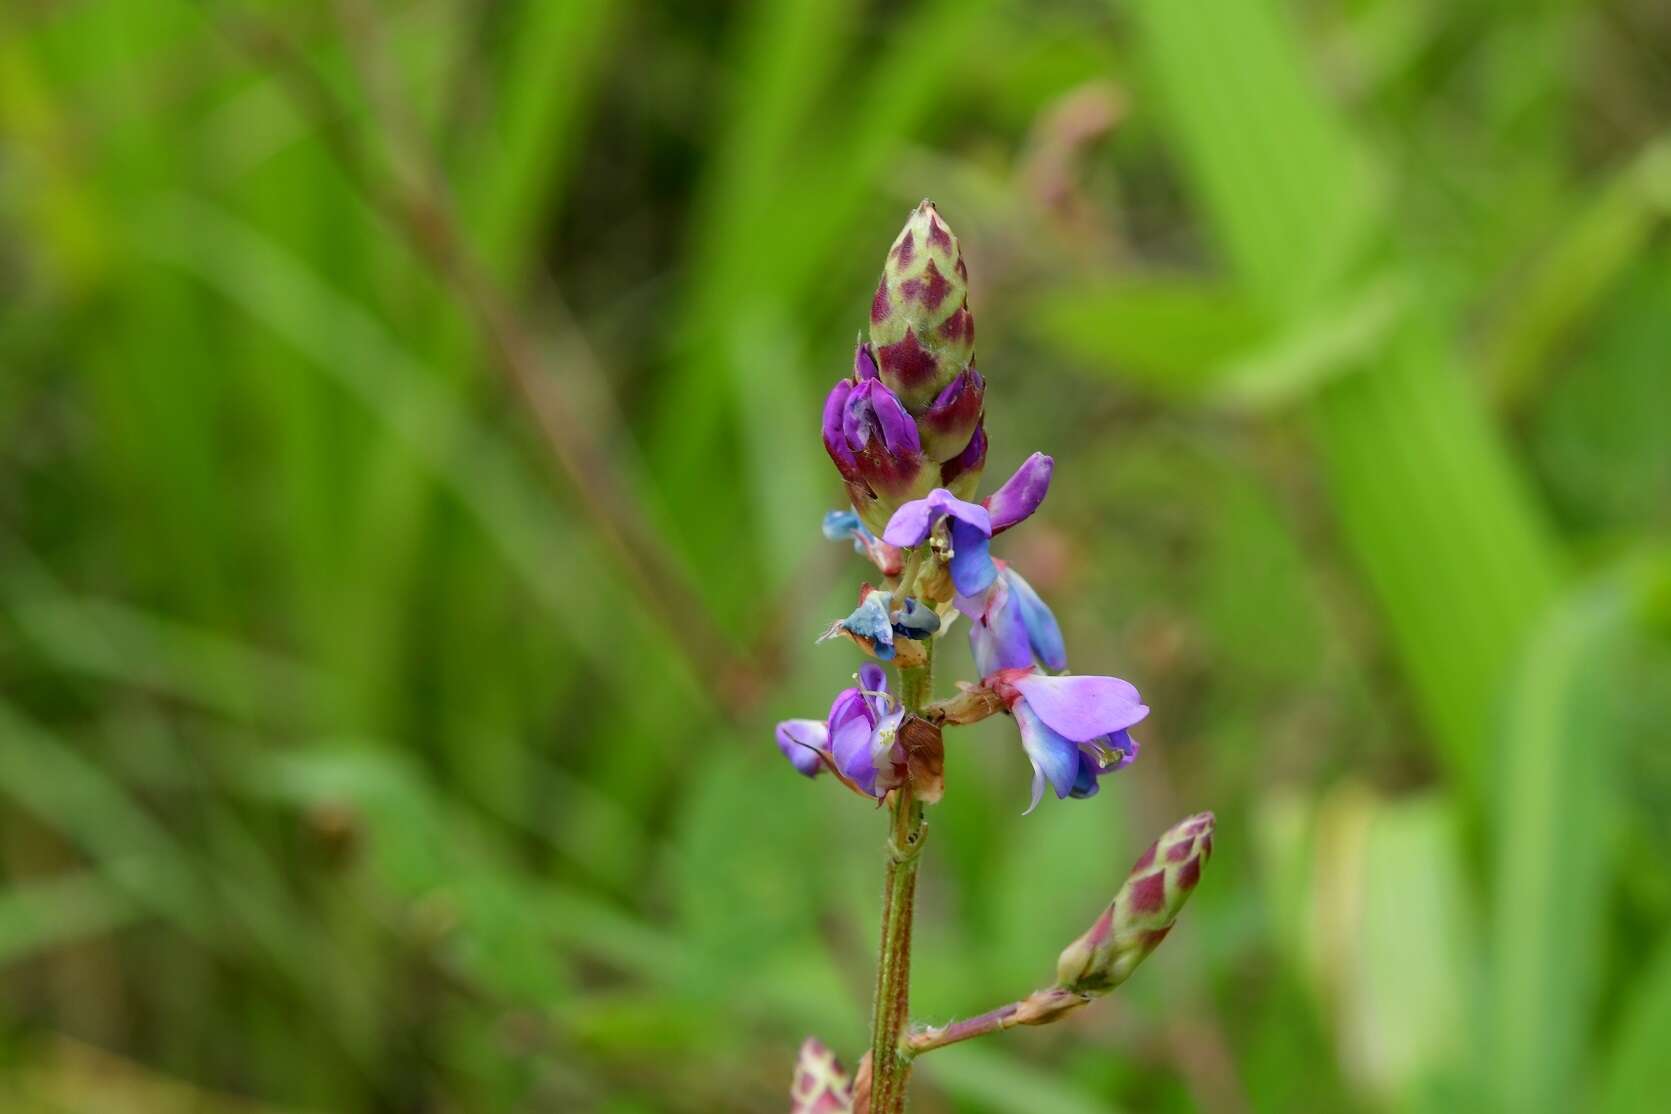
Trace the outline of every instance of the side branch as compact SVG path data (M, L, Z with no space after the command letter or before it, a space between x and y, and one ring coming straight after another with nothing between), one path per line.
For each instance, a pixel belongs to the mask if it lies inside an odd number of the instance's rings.
M938 1048L1021 1025L1041 1025L1051 1023L1093 1000L1093 996L1058 986L1039 990L1025 998L971 1018L959 1020L942 1027L927 1027L911 1032L902 1043L901 1055L911 1057Z

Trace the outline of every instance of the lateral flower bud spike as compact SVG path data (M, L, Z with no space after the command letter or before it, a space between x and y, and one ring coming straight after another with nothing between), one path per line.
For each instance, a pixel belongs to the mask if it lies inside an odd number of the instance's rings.
M974 346L974 323L967 304L967 272L957 240L930 201L924 200L913 212L889 252L870 312L870 334L881 378L914 416L923 413L952 381L971 364ZM960 444L937 459L948 459Z
M808 1036L800 1048L792 1082L790 1114L845 1114L853 1109L851 1081L832 1052L816 1038Z
M1138 859L1119 893L1088 931L1060 954L1058 965L1059 987L1086 996L1103 996L1128 978L1138 965L1163 941L1200 878L1201 871L1211 854L1215 818L1211 812L1203 812L1176 824L1164 834Z

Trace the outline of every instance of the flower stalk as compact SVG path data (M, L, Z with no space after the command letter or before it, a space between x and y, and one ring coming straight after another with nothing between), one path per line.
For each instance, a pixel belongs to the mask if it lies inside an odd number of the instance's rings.
M895 791L885 872L880 947L872 1032L870 1111L874 1114L892 1114L902 1111L911 1058L899 1054L909 1018L909 987L915 888L926 829L924 809L908 781ZM901 702L908 713L918 713L933 698L933 642L928 642L928 659L922 667L899 670Z
M941 1027L928 1027L908 1034L902 1043L901 1055L909 1060L922 1053L1020 1025L1042 1025L1058 1020L1066 1014L1095 1000L1092 995L1055 986L1035 991L1027 997L974 1017L955 1021Z

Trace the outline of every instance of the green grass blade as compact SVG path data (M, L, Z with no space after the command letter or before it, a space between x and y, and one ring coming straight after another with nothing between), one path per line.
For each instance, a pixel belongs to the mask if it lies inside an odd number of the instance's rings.
M1507 696L1501 750L1496 769L1496 813L1493 825L1497 878L1489 968L1490 1087L1498 1109L1532 1114L1576 1109L1583 1084L1592 1015L1597 1005L1603 939L1607 924L1608 868L1620 765L1607 688L1623 639L1639 615L1640 587L1656 573L1653 565L1630 565L1574 593L1549 618L1530 643Z
M1635 991L1613 1043L1613 1051L1603 1083L1599 1108L1602 1114L1655 1114L1663 1108L1667 1095L1671 1093L1671 1057L1666 1056L1666 1041L1671 1032L1671 939L1663 940L1651 962L1633 966Z
M55 948L114 930L144 919L144 909L130 897L94 872L76 872L45 880L25 882L0 891L0 969Z
M506 447L471 420L392 339L376 320L307 270L304 263L231 216L204 204L178 199L156 210L147 245L157 256L197 275L291 343L355 395L396 436L404 440L480 521L511 567L525 578L534 595L569 632L576 650L589 655L601 672L627 685L643 666L611 651L593 635L631 620L644 638L655 630L642 607L627 590L570 592L569 585L616 583L607 561L582 533L565 531L545 509L547 504ZM684 675L669 669L670 680Z
M1386 616L1389 631L1443 757L1466 786L1477 791L1492 701L1514 651L1555 590L1558 559L1510 458L1447 348L1439 314L1426 307L1410 316L1389 347L1321 388L1310 414L1343 532ZM1393 239L1368 161L1306 75L1299 41L1281 8L1264 0L1231 0L1211 4L1147 0L1137 7L1145 50L1188 175L1232 267L1246 288L1286 330L1305 330L1330 305L1347 273L1367 257L1366 246Z
M462 214L469 234L487 267L504 281L517 281L533 257L539 224L557 210L595 79L619 17L621 4L596 0L585 3L535 3L516 6L500 31L507 50L496 77L493 111L487 127L460 162Z
M1641 152L1558 232L1525 279L1502 297L1503 307L1487 329L1481 345L1485 379L1497 398L1512 409L1526 404L1551 369L1563 345L1604 302L1605 296L1641 255L1651 236L1671 212L1671 140L1662 140Z

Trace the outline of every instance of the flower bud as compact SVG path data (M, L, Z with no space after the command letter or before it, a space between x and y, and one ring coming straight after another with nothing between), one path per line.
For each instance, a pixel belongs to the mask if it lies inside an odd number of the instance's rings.
M799 1051L791 1089L791 1114L843 1114L853 1109L851 1082L832 1051L815 1038L807 1037Z
M940 484L961 499L968 500L973 498L983 471L987 452L987 440L984 430L984 422L980 422L976 427L966 448L957 456L940 466Z
M925 412L918 416L917 423L924 452L933 461L943 463L959 456L968 448L983 415L984 379L972 365L955 377L939 394Z
M1088 931L1060 954L1057 977L1061 988L1087 995L1103 995L1122 983L1164 939L1199 880L1201 869L1211 855L1214 815L1206 811L1182 821L1167 831L1138 859L1119 893Z
M930 201L925 200L914 210L889 253L870 310L870 333L881 378L912 413L921 413L972 360L975 328L967 303L967 273L957 241Z
M936 487L940 471L925 457L915 421L879 379L865 378L859 380L843 379L836 383L826 400L822 426L823 440L827 451L843 477L855 512L871 532L879 534L898 505L921 496Z

